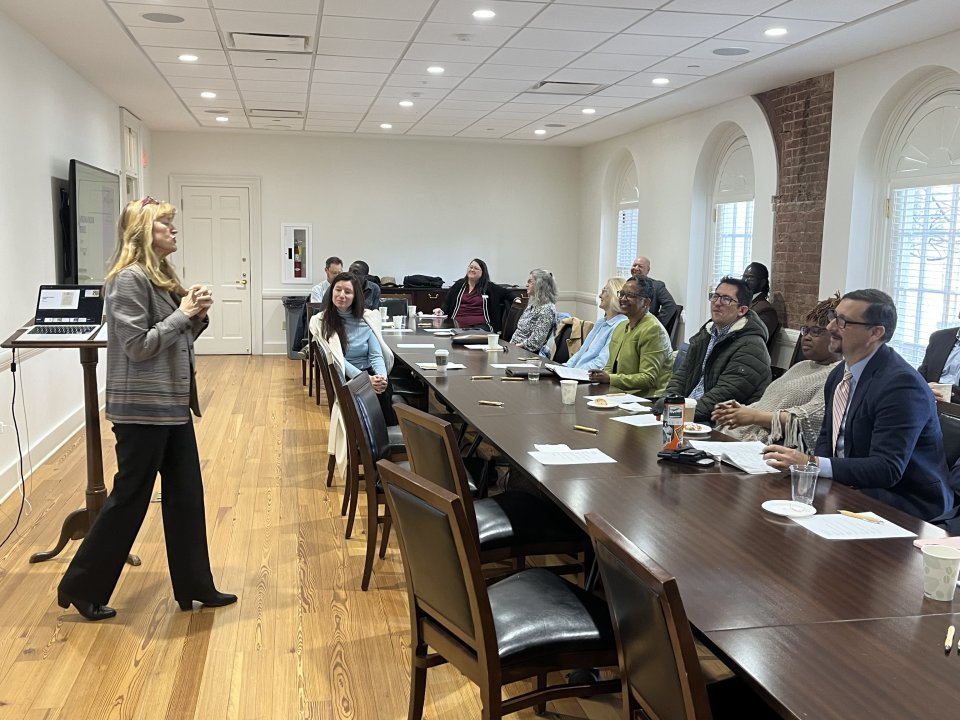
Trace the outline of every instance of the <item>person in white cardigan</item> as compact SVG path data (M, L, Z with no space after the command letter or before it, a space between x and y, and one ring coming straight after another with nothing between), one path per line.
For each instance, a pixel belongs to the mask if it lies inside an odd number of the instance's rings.
M356 276L349 273L340 273L333 279L330 292L325 296L323 309L310 320L311 335L316 338L342 378L350 379L365 371L371 375L371 382L378 395L388 425L396 424L392 403L392 394L388 375L394 364L393 353L384 341L381 332L381 317L378 311L363 309L363 294ZM347 449L344 425L339 405L335 403L331 413L327 452L335 455L339 466L346 461Z

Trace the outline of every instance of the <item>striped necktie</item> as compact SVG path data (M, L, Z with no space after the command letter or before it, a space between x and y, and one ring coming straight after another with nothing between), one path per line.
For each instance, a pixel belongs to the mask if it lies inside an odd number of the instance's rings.
M832 443L834 454L836 457L837 447L837 442L849 399L852 376L851 371L846 370L840 383L836 386L833 398L832 413Z

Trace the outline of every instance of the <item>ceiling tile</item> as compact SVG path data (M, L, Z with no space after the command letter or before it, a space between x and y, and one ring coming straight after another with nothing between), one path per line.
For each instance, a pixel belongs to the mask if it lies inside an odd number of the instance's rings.
M564 68L553 74L548 79L555 82L586 83L608 84L618 82L632 75L631 71L625 71Z
M457 133L457 137L480 138L486 137L488 138L499 139L516 128L512 127L486 127L482 123L469 127Z
M216 111L218 112L222 109L242 109L242 104L237 93L229 93L230 97L225 97L221 92L215 100L207 100L197 97L185 97L182 91L179 94L189 108L196 112Z
M435 64L425 60L404 59L396 66L395 73L421 77L428 79L434 76L427 73L427 69L430 65ZM442 77L457 77L462 78L472 73L477 67L477 63L468 63L448 62L444 61L439 63L445 70Z
M416 36L415 41L419 43L448 44L457 45L491 47L499 47L511 37L516 30L509 27L427 22L422 26ZM470 39L463 39L468 35Z
M387 73L375 73L321 70L314 70L312 77L312 82L339 83L373 86L379 87L387 77Z
M466 120L473 121L487 114L488 110L483 110L443 109L438 106L425 116L424 118L435 122L443 118L454 120Z
M159 6L169 6L174 5L178 7L203 8L207 8L208 4L206 0L176 0L172 2L169 0L141 0L140 4L148 5L154 8L155 11L164 12L156 8ZM108 0L109 5L130 4L122 0Z
M540 103L515 101L504 105L500 112L535 113L547 114L554 112L563 107L569 104L569 102L551 103L545 96ZM576 98L570 98L570 102L576 101Z
M247 119L252 128L267 129L274 130L279 132L283 131L298 130L302 129L304 121L300 118L279 118L251 117Z
M236 66L270 68L310 68L312 55L305 53L278 53L234 50L229 52L231 63Z
M592 52L585 55L568 66L572 68L579 68L609 70L639 71L665 59L664 55L635 55Z
M204 90L235 90L236 86L232 78L210 78L188 77L172 77L167 79L174 88L194 88L199 91Z
M325 14L322 20L320 30L320 36L325 37L369 40L408 42L418 27L416 22L403 20L388 20L331 16Z
M417 42L411 45L404 55L405 59L429 62L454 62L479 63L487 59L493 51L492 47L474 46L462 44L458 45L422 43Z
M244 67L234 67L234 73L239 80L256 80L293 81L307 83L310 79L310 70L297 68L293 69L287 68L278 68Z
M642 55L667 56L679 53L697 43L699 39L691 37L665 37L649 35L620 34L595 50L600 53L621 53Z
M311 93L309 102L311 110L322 111L336 110L339 111L347 111L364 110L369 107L371 103L371 99L357 96L343 96L324 94L318 91L314 88Z
M763 32L772 27L782 27L788 30L788 34L776 38L776 43L791 44L805 40L840 26L840 23L835 22L793 19L781 19L766 16L750 20L718 36L723 39L742 40L764 42L770 39Z
M318 41L317 55L352 56L374 58L400 58L407 46L407 42L363 40L321 37Z
M308 121L354 121L359 122L365 114L365 112L327 112L309 111L307 118Z
M434 0L404 0L400 3L396 0L324 0L323 11L325 16L335 15L364 18L407 20L421 20L432 4Z
M320 10L320 0L285 0L281 3L270 0L212 0L213 7L231 10L237 10L267 12L299 13L306 14L318 14ZM173 0L179 3L180 0Z
M219 26L225 37L232 32L275 34L282 34L314 36L317 22L316 15L268 12L251 12L224 10L217 10L216 15Z
M277 103L281 103L303 107L307 102L307 93L294 93L272 92L252 91L250 92L242 92L242 96L244 101L248 106L252 104Z
M579 57L581 53L576 52L553 50L546 50L540 51L516 48L501 48L487 62L496 64L538 67L559 68L571 62Z
M737 56L723 56L723 60L737 60L741 64L782 49L787 46L781 44L726 40L715 38L703 42L685 50L681 53L686 57L696 58L700 57L711 59L718 57L712 50L733 46L749 50L749 53Z
M637 10L655 10L666 4L670 0L556 0L556 4L567 4L591 6L597 6L632 9Z
M576 104L577 107L586 106L597 108L611 108L619 110L636 105L640 100L633 98L628 98L613 96L609 96L594 94L585 99L580 103Z
M386 135L393 134L401 134L413 126L412 122L407 123L395 122L388 118L386 119L377 118L365 121L357 127L357 132L363 132L378 133ZM385 122L390 124L394 127L387 129L380 128L380 124Z
M306 130L308 132L323 133L353 133L353 125L348 128L337 128L315 127L307 127Z
M792 0L769 11L770 15L786 18L848 22L897 4L901 0L844 0L840 3L833 0Z
M424 125L422 126L418 124L408 131L406 135L431 136L439 137L444 136L453 136L457 134L459 126L453 125L447 126L439 125Z
M170 48L191 48L195 50L220 50L222 46L218 32L168 29L164 28L150 28L134 27L129 30L139 44L146 46L158 46Z
M143 49L151 60L158 63L175 63L187 65L178 60L179 55L189 53L197 55L200 59L195 63L189 63L194 66L205 65L219 65L224 66L228 64L226 56L222 50L200 50L186 46L165 48L161 47L144 47Z
M745 15L756 15L767 11L783 2L783 0L672 0L666 8L671 11L715 13Z
M245 117L239 116L241 117L231 117L229 123L224 123L216 122L213 118L203 119L199 120L200 124L207 127L215 127L222 130L227 131L239 129L246 129L250 127Z
M489 102L498 104L512 100L517 95L517 91L502 92L455 89L447 97L452 100ZM527 84L523 89L530 88Z
M398 106L398 102L396 98L380 98L370 107L370 112L392 112L394 117L403 118L418 118L429 112L434 106L435 100L417 99L413 107L406 108Z
M372 98L377 94L377 88L372 88L368 86L354 86L342 84L322 83L313 83L311 86L311 93L324 94L338 96L348 96Z
M551 68L545 68L526 66L486 63L473 72L470 79L477 78L490 78L494 79L536 81L541 80L551 72Z
M471 111L483 111L485 114L500 107L503 103L499 102L482 101L473 99L467 100L461 100L453 99L451 96L436 105L436 110Z
M701 77L693 75L669 74L646 72L642 72L634 75L617 83L615 87L626 86L639 86L643 87L650 86L667 91L679 88L701 80ZM652 85L652 79L661 77L665 77L670 80L669 84L665 86Z
M529 27L546 29L609 32L620 32L645 16L649 11L575 5L560 5L554 4L547 8L530 22Z
M516 48L550 50L576 50L585 51L593 48L611 37L611 33L585 32L526 28L519 31L507 44L506 48Z
M512 27L521 27L525 25L541 10L546 7L546 3L526 2L515 2L507 0L486 0L482 3L484 8L493 10L496 14L494 18L484 21L477 20L472 17L472 12L478 8L477 3L466 0L439 0L427 19L431 22L442 22L460 24L494 25Z
M315 60L314 67L320 70L371 72L390 72L396 63L395 59L385 58L338 57L330 55L318 55Z
M661 95L669 91L668 90L653 86L628 86L619 84L601 91L591 96L591 101L595 98L611 97L628 98L634 98L636 103L642 99L647 99Z
M426 98L429 99L439 99L445 97L450 91L446 89L415 87L404 87L384 86L379 93L381 97L387 98L406 99Z
M225 65L199 65L195 63L171 63L159 62L155 65L161 73L168 77L187 77L210 78L232 78L231 72L229 67Z
M531 86L532 82L527 80L504 79L500 79L480 77L470 77L460 83L457 90L469 90L491 92L521 92L527 89Z
M389 86L410 88L415 87L439 89L451 89L458 86L463 80L463 77L449 76L445 74L440 76L428 75L424 73L420 75L411 75L400 73L395 73L390 75L386 83Z
M166 28L185 30L217 31L213 20L213 16L207 7L175 7L165 6L161 7L151 4L112 3L111 7L124 24L131 27ZM174 23L160 23L144 19L143 14L160 13L182 17L184 22Z
M626 30L627 33L636 34L678 36L707 38L713 36L749 19L750 15L737 15L658 11L651 14Z
M646 69L650 72L677 73L706 76L715 74L742 64L742 62L726 59L716 56L709 58L694 58L683 56L673 56Z
M245 96L249 93L254 92L286 93L301 94L305 96L309 88L308 82L294 82L248 79L243 80L238 80L238 84L241 91Z
M360 121L345 120L347 121L324 120L326 121L313 121L309 119L306 122L307 129L322 130L340 129L345 130L352 130L357 127Z

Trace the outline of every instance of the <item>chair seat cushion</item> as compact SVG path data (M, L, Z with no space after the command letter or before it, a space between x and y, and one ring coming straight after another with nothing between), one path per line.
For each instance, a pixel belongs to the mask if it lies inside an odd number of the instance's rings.
M479 534L481 551L522 544L572 541L584 538L582 532L559 508L528 493L519 491L508 491L492 497L474 500L474 505Z
M567 652L616 651L609 610L605 602L547 570L538 568L519 572L489 586L488 591L501 661L505 664L514 663L529 663L541 655L549 665L553 656Z

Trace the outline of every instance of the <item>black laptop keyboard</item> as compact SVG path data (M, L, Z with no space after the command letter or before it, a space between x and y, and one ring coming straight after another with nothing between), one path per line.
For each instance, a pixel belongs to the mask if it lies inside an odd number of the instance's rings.
M27 334L51 335L78 334L92 333L97 327L96 325L88 325L68 326L58 325L48 327L38 326L31 329Z

